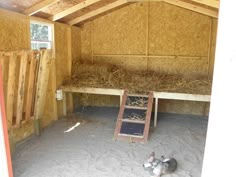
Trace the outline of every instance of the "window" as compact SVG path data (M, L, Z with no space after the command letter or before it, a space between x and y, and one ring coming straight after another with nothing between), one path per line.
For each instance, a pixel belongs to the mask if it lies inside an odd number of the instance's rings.
M31 21L30 25L31 41L31 49L35 50L46 49L52 49L53 47L53 28L52 24L40 22Z

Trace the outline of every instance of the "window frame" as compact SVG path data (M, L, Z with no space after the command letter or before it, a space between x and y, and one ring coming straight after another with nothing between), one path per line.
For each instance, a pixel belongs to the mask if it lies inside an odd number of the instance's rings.
M30 32L29 36L30 34L30 49L33 50L35 49L32 49L31 44L32 40L31 39L31 33L30 29L31 23L36 24L42 25L46 25L50 27L50 29L51 33L49 33L51 40L52 41L44 41L47 42L51 42L51 48L50 48L53 52L53 56L56 56L54 55L55 47L55 42L54 38L55 40L54 33L55 35L54 30L54 23L42 21L37 19L30 19L29 32ZM39 40L38 42L40 42Z

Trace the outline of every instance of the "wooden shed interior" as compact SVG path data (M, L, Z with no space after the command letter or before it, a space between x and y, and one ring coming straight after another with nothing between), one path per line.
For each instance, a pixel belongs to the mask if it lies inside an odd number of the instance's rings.
M219 0L73 0L12 0L8 1L0 0L0 66L2 67L3 83L7 122L11 150L14 151L15 144L21 142L35 133L39 136L41 129L50 126L54 122L69 115L70 116L82 107L114 107L118 108L124 106L123 100L125 91L134 94L147 94L152 91L153 107L150 112L154 111L154 127L157 123L157 113L167 113L193 115L206 118L209 114L210 100L214 66L219 4ZM32 50L31 23L38 23L50 26L52 31L51 44L50 50Z

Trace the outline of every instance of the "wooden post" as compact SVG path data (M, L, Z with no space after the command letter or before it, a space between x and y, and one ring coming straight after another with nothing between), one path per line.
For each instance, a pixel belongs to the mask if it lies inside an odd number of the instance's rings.
M72 27L70 27L68 31L67 38L68 36L68 42L67 40L68 46L68 74L69 78L71 76L72 68L72 34L71 36ZM69 93L67 98L68 106L67 106L69 114L70 113L72 113L74 108L73 107L73 97L71 93Z
M16 117L16 126L19 127L22 120L23 110L24 97L25 91L26 72L27 62L28 57L28 53L26 51L21 58L20 65L19 80L18 84L17 99Z
M156 96L155 101L155 109L154 122L154 127L158 126L157 125L157 121L158 107L158 99Z
M14 102L15 90L16 82L15 84L16 72L16 63L17 55L14 53L13 52L10 56L9 61L9 65L8 80L7 89L6 108L8 124L8 128L12 127L13 123L13 108Z
M35 134L36 136L40 136L41 132L41 130L40 119L34 119L34 126Z
M62 99L63 103L63 116L66 116L67 114L67 107L66 94L67 93L63 92L63 101Z

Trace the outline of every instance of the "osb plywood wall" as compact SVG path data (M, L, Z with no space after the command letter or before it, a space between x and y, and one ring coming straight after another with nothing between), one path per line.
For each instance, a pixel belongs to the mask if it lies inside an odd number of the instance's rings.
M10 13L6 11L2 10L0 10L0 36L0 50L8 51L11 50L25 49L29 49L30 47L30 42L29 29L30 31L29 24L29 17L21 15L19 15L15 13Z
M0 25L1 23L0 32L0 50L5 51L28 49L30 48L29 23L29 17L28 17L14 13L8 12L9 11L0 10ZM23 138L28 136L33 133L33 125L31 121L30 123L24 124L22 128L13 130L13 138L17 141L21 140ZM16 70L16 74L19 70L19 64ZM9 78L3 78L4 82L5 81ZM4 84L5 88L4 89L6 92L6 84Z
M71 68L71 58L73 53L73 59L77 59L80 54L77 50L78 50L79 45L75 48L76 45L73 46L73 52L70 48L71 42L71 35L79 36L78 29L79 28L73 27L72 28L68 25L64 25L59 23L55 23L55 42L55 59L52 65L50 72L49 82L47 94L47 102L46 102L44 115L41 120L42 127L46 127L53 121L57 119L60 114L60 103L57 104L55 97L55 92L57 88L62 82L65 78L70 76ZM0 25L1 23L0 32L0 50L9 51L25 49L30 49L30 18L26 16L4 10L0 10ZM31 121L19 128L13 130L13 139L17 142L25 138L34 133L33 121ZM19 64L16 69L18 72L19 68ZM5 77L4 80L8 80ZM56 107L59 106L59 108Z
M184 77L192 77L207 76L212 79L214 57L215 43L217 24L217 20L210 17L168 4L160 2L138 3L130 5L95 19L86 23L81 26L81 39L81 60L110 63L120 65L131 70L153 70L163 73L176 74L180 74ZM160 111L165 112L170 112L198 114L202 115L208 112L208 104L203 103L176 101L161 101ZM101 97L89 95L92 105L100 106L119 105L119 98L104 98L101 102Z

